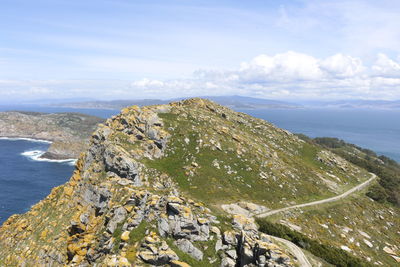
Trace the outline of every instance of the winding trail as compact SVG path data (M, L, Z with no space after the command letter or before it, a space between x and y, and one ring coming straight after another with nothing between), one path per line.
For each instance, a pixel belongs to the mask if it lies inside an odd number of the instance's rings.
M296 245L288 240L273 236L269 235L266 235L274 241L277 241L284 244L291 253L297 258L300 267L312 267L312 265L309 261L304 253L301 248Z
M262 218L281 212L293 209L323 204L325 203L337 201L346 197L353 193L362 189L369 185L373 181L378 177L375 174L371 173L371 178L364 182L337 196L321 200L311 202L302 204L295 205L283 208L272 210L262 213L255 215L255 217ZM312 265L309 261L304 253L300 247L293 243L285 239L269 235L268 236L273 240L278 241L286 245L287 249L291 251L291 252L297 259L301 267L312 267Z
M344 198L357 191L361 190L370 184L370 183L378 177L374 173L370 173L372 177L366 181L362 183L339 195L329 198L321 200L311 202L302 204L299 204L283 208L272 210L266 211L266 212L255 215L255 217L260 218L264 218L270 216L274 214L293 209L323 204L325 203L337 201Z

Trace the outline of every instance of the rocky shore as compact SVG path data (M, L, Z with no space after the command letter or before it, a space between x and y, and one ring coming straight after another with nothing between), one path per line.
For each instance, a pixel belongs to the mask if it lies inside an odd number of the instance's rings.
M0 112L0 137L17 138L26 138L38 140L43 140L51 142L49 150L40 157L44 158L58 160L78 158L79 154L85 150L90 136L98 124L104 120L97 117L76 113L58 113L54 114L33 112L11 111L9 112Z

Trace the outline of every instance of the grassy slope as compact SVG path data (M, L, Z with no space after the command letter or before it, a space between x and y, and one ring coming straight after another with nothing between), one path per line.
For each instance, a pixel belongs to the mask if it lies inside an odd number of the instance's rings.
M321 148L301 141L296 137L275 127L268 123L243 114L237 113L210 103L214 112L207 108L194 105L174 108L170 113L159 114L163 119L166 130L171 133L166 156L158 160L147 160L146 165L168 174L176 180L181 188L193 197L206 203L215 204L246 200L265 205L271 208L286 206L296 203L302 203L335 195L359 183L367 178L367 173L351 166L351 173L345 172L335 166L328 166L317 160L317 155ZM337 184L338 188L336 192L330 190L320 177L332 180ZM264 174L265 179L262 179L260 173Z
M337 202L329 203L316 207L305 208L301 211L293 211L289 213L277 215L269 219L276 222L284 220L302 228L301 232L314 239L321 241L322 243L332 245L337 247L346 246L352 250L352 254L366 260L370 258L372 262L381 262L385 266L396 266L396 261L388 254L383 251L384 246L392 247L400 243L400 239L398 234L400 231L400 210L388 204L383 204L376 202L365 196L365 190L357 194ZM369 247L364 241L364 239L371 242L373 247ZM366 233L370 238L365 237L359 231ZM347 233L346 228L352 229Z

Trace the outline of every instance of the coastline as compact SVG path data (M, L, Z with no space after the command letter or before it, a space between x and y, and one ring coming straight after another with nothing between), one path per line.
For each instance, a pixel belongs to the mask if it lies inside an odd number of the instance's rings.
M61 163L71 163L75 164L75 163L77 159L75 158L67 158L47 151L43 151L34 150L30 151L26 151L20 154L27 157L28 157L33 160L38 161L43 161ZM0 136L0 140L17 141L24 141L40 143L53 144L53 141L42 139L38 139L30 137Z
M71 165L73 165L75 164L77 159L50 159L45 157L41 157L46 153L46 151L36 150L31 150L21 153L21 155L31 159L31 160L44 162L63 163L67 163Z
M52 144L53 142L53 141L42 139L37 139L29 137L17 137L13 136L13 137L6 136L2 136L1 135L0 140L4 140L15 141L21 140L33 142L38 142Z

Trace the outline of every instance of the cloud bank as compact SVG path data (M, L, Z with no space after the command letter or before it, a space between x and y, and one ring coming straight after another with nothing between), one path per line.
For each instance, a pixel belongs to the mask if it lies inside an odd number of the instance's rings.
M400 63L382 53L378 54L375 61L371 64L367 65L359 58L339 53L325 58L318 58L302 53L290 51L274 55L259 55L248 61L237 65L237 69L227 70L198 70L191 76L186 78L169 80L161 80L145 78L132 81L110 80L75 80L53 81L18 81L0 80L0 97L36 97L47 97L62 98L82 96L103 99L146 98L165 98L211 95L230 95L234 94L267 98L292 100L299 99L349 99L353 98L394 100L400 98Z
M354 98L377 99L400 99L400 63L391 59L384 54L378 54L375 62L369 66L365 66L361 59L347 55L337 54L322 59L298 52L289 51L289 52L273 55L260 55L247 62L243 62L236 70L202 70L196 71L191 79L182 79L165 81L146 79L138 80L131 83L132 89L150 93L160 93L168 96L215 95L237 94L270 98L291 99L337 99Z

